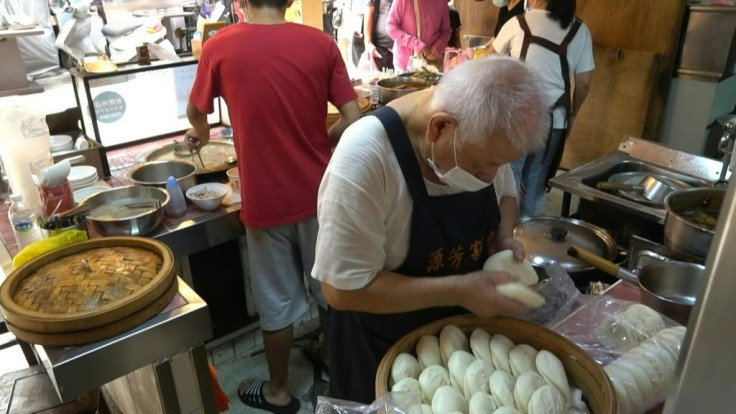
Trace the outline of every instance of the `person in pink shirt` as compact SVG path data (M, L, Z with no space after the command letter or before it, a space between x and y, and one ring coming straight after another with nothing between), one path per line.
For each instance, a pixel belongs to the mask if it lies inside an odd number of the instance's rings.
M400 71L406 71L410 57L415 53L428 61L441 61L451 35L451 30L447 0L394 0L390 10L387 25L387 33L394 41L394 67ZM419 36L417 32L417 28L415 12L415 1L418 3L419 15Z

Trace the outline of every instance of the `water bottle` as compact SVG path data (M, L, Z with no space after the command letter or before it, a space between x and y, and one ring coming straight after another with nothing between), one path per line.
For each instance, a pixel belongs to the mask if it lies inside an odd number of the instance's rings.
M186 203L181 189L175 177L171 176L166 180L166 189L169 195L170 200L166 208L166 214L171 217L181 217L186 211Z
M26 246L42 239L43 235L39 226L36 220L36 215L33 210L27 208L23 202L23 198L21 194L15 193L9 197L12 203L8 211L8 217L19 249L22 249Z

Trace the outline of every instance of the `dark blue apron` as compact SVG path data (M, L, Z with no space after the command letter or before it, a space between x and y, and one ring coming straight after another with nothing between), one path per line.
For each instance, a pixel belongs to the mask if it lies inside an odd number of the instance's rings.
M452 195L429 197L414 150L401 120L397 113L390 107L384 107L372 113L382 122L386 131L413 200L411 232L407 259L394 272L408 276L437 277L480 270L486 259L500 219L500 215L493 185L473 193L466 192ZM375 400L375 375L381 359L387 350L402 337L417 328L439 319L468 312L460 307L438 307L396 314L377 314L329 309L330 397L365 403Z

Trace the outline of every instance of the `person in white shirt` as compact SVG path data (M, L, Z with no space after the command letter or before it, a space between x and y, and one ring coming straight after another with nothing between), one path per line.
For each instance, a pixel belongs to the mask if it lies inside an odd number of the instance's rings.
M512 164L516 181L520 186L521 216L530 216L544 214L544 197L548 179L554 176L561 160L566 137L580 108L587 96L590 87L591 73L595 66L592 51L592 39L587 26L575 17L576 0L529 0L527 6L532 8L527 12L508 21L501 29L489 48L489 53L509 54L527 62L541 78L546 103L553 113L553 124L544 151L533 153ZM574 94L571 88L574 82Z
M384 352L403 335L433 320L468 311L484 317L500 314L521 314L527 309L520 303L496 293L494 285L511 281L506 273L480 270L492 250L512 249L517 260L524 259L524 247L512 237L517 208L508 163L543 146L549 124L549 114L532 71L523 62L507 57L491 57L464 62L445 75L436 87L410 93L358 121L344 132L321 183L318 198L319 231L312 275L322 283L323 294L330 306L330 397L367 403L373 400L373 383L377 366Z

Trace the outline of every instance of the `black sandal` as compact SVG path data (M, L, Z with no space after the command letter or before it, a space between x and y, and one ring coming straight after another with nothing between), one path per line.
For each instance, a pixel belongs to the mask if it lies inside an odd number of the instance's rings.
M277 414L294 414L298 412L300 408L300 400L292 396L289 404L285 406L279 406L269 403L265 398L263 394L263 388L265 381L258 379L254 379L246 391L242 395L238 389L238 397L244 404L254 408L265 410Z

